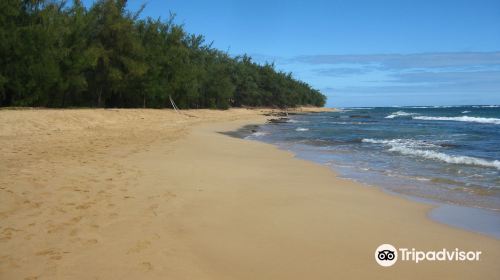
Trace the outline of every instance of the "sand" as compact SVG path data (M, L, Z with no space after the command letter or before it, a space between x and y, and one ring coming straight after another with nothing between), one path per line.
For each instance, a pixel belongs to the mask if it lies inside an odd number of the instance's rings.
M189 111L179 114L169 110L0 110L0 279L299 279L500 279L500 240L442 225L426 218L430 207L337 177L329 168L294 158L292 154L267 144L230 137L219 132L233 130L247 124L264 122L263 110ZM482 250L480 262L429 262L419 263L399 262L391 268L382 268L374 261L374 249L383 243L423 250L455 249Z

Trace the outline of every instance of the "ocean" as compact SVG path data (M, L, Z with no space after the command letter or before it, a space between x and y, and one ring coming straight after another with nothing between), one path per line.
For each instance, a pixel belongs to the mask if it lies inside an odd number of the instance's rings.
M352 179L365 184L378 186L389 192L394 193L459 210L455 211L442 211L446 217L440 217L435 213L430 215L445 222L500 237L500 105L478 105L476 106L425 106L403 107L347 108L334 112L290 116L288 121L268 124L261 126L246 138L267 142L293 152L300 158L310 160L330 167L343 177ZM460 215L464 219L457 219L456 215Z

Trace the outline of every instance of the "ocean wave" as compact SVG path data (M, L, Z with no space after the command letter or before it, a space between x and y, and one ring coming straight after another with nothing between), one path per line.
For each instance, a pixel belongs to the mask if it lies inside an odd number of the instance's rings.
M361 139L343 140L338 140L312 139L304 139L296 142L294 143L299 144L300 144L317 147L331 147L341 145L348 145L358 143L360 143Z
M299 127L295 129L296 131L301 132L307 131L310 129L306 128Z
M416 116L411 118L421 120L425 120L434 121L432 120L439 121L453 121L470 122L481 123L496 124L500 124L500 119L498 118L493 118L473 117L466 116L454 117L440 117L420 116Z
M369 139L362 139L362 142L377 144L383 144L389 147L388 151L393 152L397 152L404 155L409 155L454 164L458 164L471 165L496 168L500 170L500 161L498 160L489 161L484 159L467 156L454 156L432 150L423 150L423 148L437 148L441 146L421 140L403 139L381 140L367 138Z
M396 112L395 112L385 117L385 118L390 119L398 117L406 117L416 115L416 113L409 113L402 111L398 111Z
M299 120L292 119L288 119L287 122L290 123L309 123L309 121Z
M474 108L500 108L500 105L478 105L476 106L471 106Z
M345 107L347 108L343 108L341 109L356 110L371 110L375 108L369 107Z
M353 123L350 122L329 122L328 123L333 124L348 125Z
M422 109L435 108L435 106L408 106L403 108L418 109Z
M446 154L429 150L425 150L413 149L401 146L394 146L389 149L389 151L394 152L398 152L404 155L409 155L422 157L428 159L436 160L448 163L457 164L473 165L478 166L490 167L495 168L500 170L500 160L489 161L484 159L466 156L453 156Z
M439 105L435 106L432 106L432 108L455 108L470 107L469 105Z
M464 114L469 113L472 111L463 111L460 113Z
M421 181L431 181L431 179L429 178L416 176L404 175L390 170L386 170L388 171L382 172L386 175L392 177L406 179Z
M451 105L437 105L435 106L390 106L393 108L413 108L418 109L435 108L452 108L459 107L463 107L466 105L455 105L457 106Z
M257 131L259 132L255 132L251 134L251 136L256 137L258 137L267 135L269 134L265 132L261 132Z
M361 140L361 142L368 143L377 144L381 144L391 146L401 146L415 148L437 148L441 147L441 145L435 144L424 140L408 139L402 139L380 140L368 138L366 138Z
M327 123L338 125L366 125L371 123L365 122L329 122Z

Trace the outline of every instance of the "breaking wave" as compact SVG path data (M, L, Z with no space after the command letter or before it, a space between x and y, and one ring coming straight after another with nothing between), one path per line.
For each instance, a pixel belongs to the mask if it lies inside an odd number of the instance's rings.
M474 108L499 108L500 106L500 105L479 105L475 106L471 106Z
M385 118L390 119L398 117L406 117L416 115L416 113L409 113L402 111L398 111L396 112L395 112L385 117Z
M251 134L251 136L258 137L268 135L268 133L264 132L255 132Z
M362 142L387 145L389 147L388 151L393 152L397 152L404 155L409 155L454 164L458 164L479 166L495 168L500 170L500 161L498 160L489 161L484 159L467 156L454 156L432 150L424 150L421 148L436 148L440 146L420 140L402 139L385 140L367 139L362 139Z
M306 128L299 127L295 129L297 130L295 131L304 132L302 131L307 131L310 129Z
M422 140L408 139L400 139L382 140L372 139L368 138L366 139L362 139L361 142L367 143L378 144L382 144L392 146L402 146L414 148L439 148L440 146L441 145L434 144L427 141Z
M482 123L495 124L499 125L500 123L500 119L498 118L493 118L473 117L466 116L454 117L440 117L420 116L416 116L411 118L419 120L440 121L454 121L469 122Z

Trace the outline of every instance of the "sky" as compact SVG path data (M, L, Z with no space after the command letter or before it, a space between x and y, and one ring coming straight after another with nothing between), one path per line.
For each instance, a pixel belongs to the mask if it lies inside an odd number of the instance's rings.
M128 0L129 8L136 11L143 3L147 4L141 16L167 19L171 11L176 14L177 23L182 23L189 32L204 35L213 46L234 55L249 54L259 63L274 62L278 70L292 72L293 76L310 84L328 97L327 105L333 107L493 104L500 104L500 0L412 0L347 0L343 1L327 0L289 1L258 0L248 1L210 0L151 0L147 1Z

